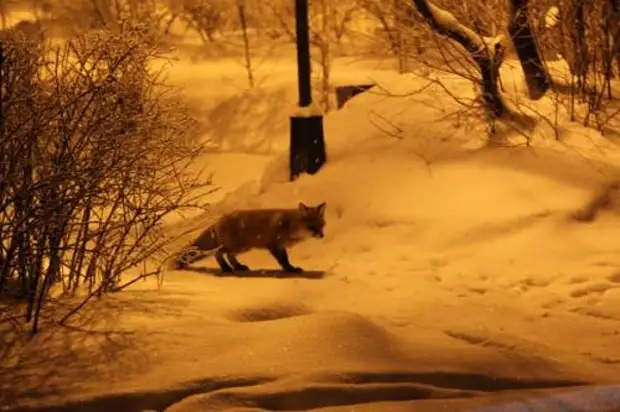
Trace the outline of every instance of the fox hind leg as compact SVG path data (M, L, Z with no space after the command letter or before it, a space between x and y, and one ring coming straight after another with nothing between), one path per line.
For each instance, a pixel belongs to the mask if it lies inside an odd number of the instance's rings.
M288 254L286 249L281 247L272 247L268 249L272 255L278 262L283 269L287 272L295 273L302 272L303 268L292 266L289 260Z
M235 271L242 272L246 272L250 270L248 266L243 264L237 259L235 254L228 252L229 253L226 253L227 260L231 263L234 270Z

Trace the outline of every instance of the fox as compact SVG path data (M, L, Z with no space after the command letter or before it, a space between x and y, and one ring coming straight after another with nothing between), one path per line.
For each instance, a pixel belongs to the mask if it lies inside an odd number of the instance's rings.
M297 208L285 209L255 209L239 210L223 215L216 222L206 229L186 248L181 252L176 261L175 268L182 269L215 253L215 258L222 272L246 272L251 269L237 259L237 255L253 249L267 249L284 271L292 273L303 272L303 268L292 265L289 260L287 249L307 239L324 237L326 203L324 202L316 206L309 206L300 202Z

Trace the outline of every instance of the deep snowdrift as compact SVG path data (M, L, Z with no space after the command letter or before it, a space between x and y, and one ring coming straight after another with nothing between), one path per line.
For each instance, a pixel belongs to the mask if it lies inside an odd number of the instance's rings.
M341 111L325 118L330 161L320 173L288 184L284 157L275 156L262 177L244 174L242 158L230 153L220 169L239 172L230 185L248 181L222 199L214 212L240 207L294 207L299 200L309 203L327 202L326 239L302 244L290 252L292 262L314 272L274 279L273 273L248 278L213 276L214 261L206 260L202 269L167 273L163 290L157 292L154 281L141 282L133 289L95 303L81 316L96 315L101 320L91 329L62 330L51 336L42 334L0 382L1 402L17 402L37 408L52 403L91 411L161 409L172 411L279 410L434 411L445 410L524 411L523 398L540 410L569 410L568 403L587 411L620 409L620 387L572 388L569 396L557 387L620 381L620 248L617 241L620 219L610 211L589 225L570 220L570 213L582 205L601 182L616 174L617 153L607 141L571 124L561 144L543 139L544 128L536 135L534 148L484 146L483 125L463 126L447 115L459 107L430 87L407 98L370 93L356 97ZM395 77L382 86L396 94L419 89L420 80ZM276 269L276 263L265 252L251 252L240 258L254 268ZM445 79L457 90L467 90L462 81ZM376 124L379 118L396 132L390 134ZM47 345L45 353L37 350L38 343Z

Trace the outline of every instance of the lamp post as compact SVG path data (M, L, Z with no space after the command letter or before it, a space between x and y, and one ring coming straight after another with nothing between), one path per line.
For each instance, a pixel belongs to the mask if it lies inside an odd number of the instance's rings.
M290 119L290 180L293 180L302 173L316 174L326 160L323 123L323 115L319 112L313 113L312 102L309 31L308 16L308 0L295 0L296 38L298 83L298 95L299 99L296 113Z

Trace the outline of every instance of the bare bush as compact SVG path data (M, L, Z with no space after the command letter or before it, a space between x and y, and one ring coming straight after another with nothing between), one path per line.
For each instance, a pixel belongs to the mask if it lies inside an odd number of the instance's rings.
M44 10L48 16L62 25L77 30L87 30L104 28L113 29L123 10L123 1L115 2L107 0L58 0L54 2L47 0L36 0L34 4L37 9Z
M183 21L200 36L204 43L214 42L214 37L217 31L220 30L225 21L227 8L226 3L220 0L184 0L177 5L180 18Z
M254 73L252 63L252 59L249 36L248 33L248 23L247 18L246 5L244 0L237 0L237 8L239 23L241 27L243 40L244 58L244 65L247 74L249 87L253 88L255 85Z
M125 20L142 22L144 29L168 35L173 22L178 18L178 14L165 2L161 0L32 0L35 11L40 17L45 16L45 20L56 28L80 31L106 28L117 32Z
M396 58L398 63L398 71L402 74L411 70L409 60L415 60L421 55L426 47L433 47L432 41L422 18L414 9L410 1L406 0L360 0L364 11L378 23L379 27L374 36L373 51ZM412 59L412 55L417 56Z
M569 71L567 78L557 78L561 86L569 85L567 105L571 119L581 121L588 127L592 122L601 132L615 116L616 108L609 104L613 97L611 83L611 79L618 75L618 60L620 56L620 28L619 24L620 12L615 1L588 1L566 0L552 2L547 0L536 4L531 10L531 18L535 23L535 34L547 59L563 59L567 64ZM585 104L586 111L582 116L576 109L576 103Z
M88 298L113 290L126 270L143 262L159 250L165 241L161 233L163 219L176 210L203 206L196 197L197 190L206 185L188 169L202 148L190 133L195 123L172 89L165 85L158 45L140 26L128 24L121 27L119 32L99 31L81 34L53 50L11 34L4 39L1 71L0 140L0 233L2 250L0 262L0 297L9 295L27 303L26 320L32 323L32 331L36 333L41 313L49 299L86 289Z
M7 28L7 16L9 12L9 1L7 0L0 0L0 21L1 27L3 30Z

